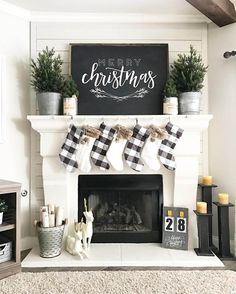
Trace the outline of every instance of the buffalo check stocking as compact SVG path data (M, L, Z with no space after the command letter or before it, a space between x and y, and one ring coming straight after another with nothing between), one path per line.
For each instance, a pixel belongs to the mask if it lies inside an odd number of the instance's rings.
M59 157L61 161L64 165L65 167L68 172L73 172L78 166L76 159L76 153L77 149L80 139L83 134L83 131L72 124L69 127L67 135L65 141L62 146L61 149L61 153L60 151Z
M96 139L92 148L91 154L91 158L94 164L100 168L101 170L105 170L110 168L110 166L106 157L106 154L115 134L116 130L112 128L107 126L103 123L102 123L99 128L101 132L101 134L98 139Z
M176 165L175 158L173 154L173 150L175 147L179 139L182 135L184 131L184 130L176 126L169 122L168 123L165 128L169 135L166 139L162 140L158 153L159 157L160 155L160 160L164 166L168 169L173 171L176 169Z
M144 144L148 137L150 133L147 129L137 124L134 128L133 130L133 134L131 138L128 142L125 149L124 153L124 157L127 163L130 167L136 171L140 172L143 168L144 164L141 159L141 151L144 145Z

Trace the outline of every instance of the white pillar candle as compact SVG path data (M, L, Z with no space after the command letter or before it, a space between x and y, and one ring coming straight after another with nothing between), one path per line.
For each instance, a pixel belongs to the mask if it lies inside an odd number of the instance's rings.
M197 202L197 212L199 213L206 214L207 212L207 202Z
M56 208L56 226L58 226L62 225L63 217L64 212L63 207L59 206Z
M208 186L214 185L213 184L213 180L212 176L203 176L202 180L202 184Z
M226 193L219 193L218 196L218 200L219 204L225 205L229 204L229 195Z

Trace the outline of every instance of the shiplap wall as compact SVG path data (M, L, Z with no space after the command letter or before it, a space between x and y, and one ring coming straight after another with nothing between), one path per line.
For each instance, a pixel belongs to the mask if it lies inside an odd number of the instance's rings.
M174 24L146 23L129 23L124 24L110 23L31 23L31 57L36 58L37 54L47 46L50 48L54 47L57 53L61 55L63 59L63 74L67 75L70 71L70 43L169 43L169 60L170 64L176 59L178 54L188 52L191 43L202 56L204 63L207 64L207 28L206 24ZM41 158L39 152L39 135L32 131L31 139L32 143L31 170L32 170L31 179L31 193L32 219L37 218L38 207L43 203L42 166ZM207 132L202 137L202 154L199 169L199 174L207 174L208 168L208 147ZM203 92L202 109L202 113L208 113L207 77ZM32 98L31 113L36 114L36 106L35 97L32 91L33 100Z

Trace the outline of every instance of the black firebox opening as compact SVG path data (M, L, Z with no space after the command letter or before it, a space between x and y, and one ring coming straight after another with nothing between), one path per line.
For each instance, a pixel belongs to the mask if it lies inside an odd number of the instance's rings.
M83 217L84 203L83 199L86 198L89 209L92 208L94 216L93 230L94 228L93 242L120 243L131 242L135 243L150 242L162 243L162 219L163 197L162 175L80 175L78 183L78 221Z

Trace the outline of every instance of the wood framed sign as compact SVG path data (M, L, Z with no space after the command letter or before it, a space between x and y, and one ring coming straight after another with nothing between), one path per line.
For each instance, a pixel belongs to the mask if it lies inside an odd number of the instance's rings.
M163 210L163 230L162 247L176 249L188 250L188 208L170 207L164 207Z
M77 85L80 93L78 101L78 113L85 115L103 115L154 114L162 114L163 94L163 89L167 79L168 71L168 44L71 44L71 74Z

